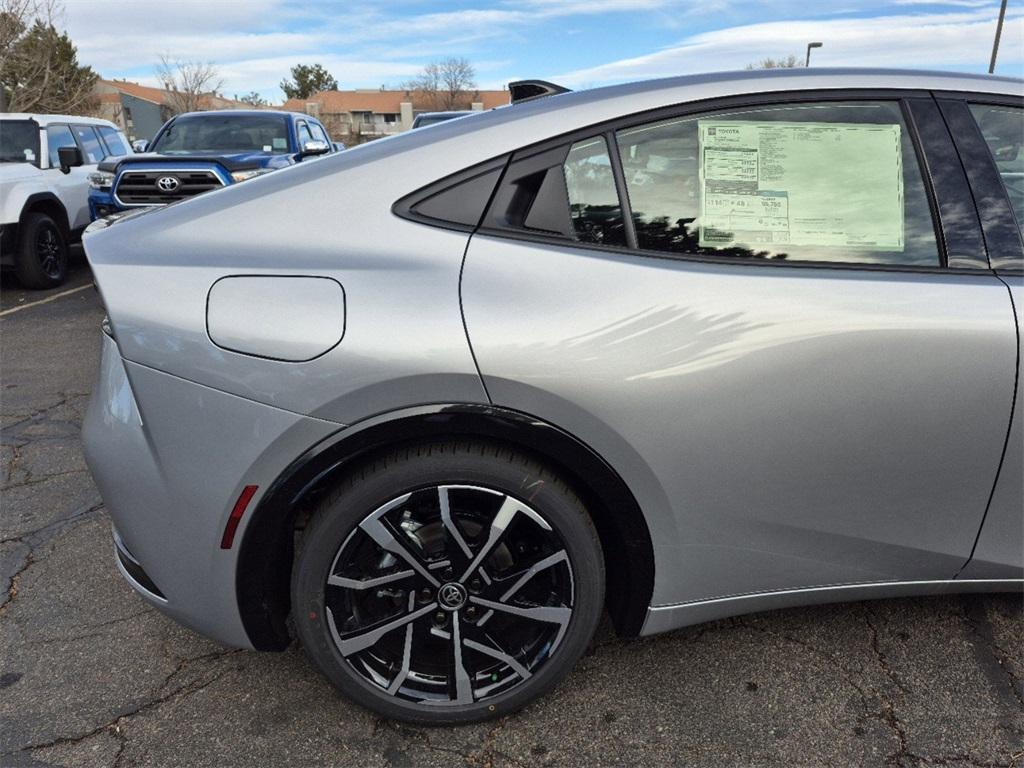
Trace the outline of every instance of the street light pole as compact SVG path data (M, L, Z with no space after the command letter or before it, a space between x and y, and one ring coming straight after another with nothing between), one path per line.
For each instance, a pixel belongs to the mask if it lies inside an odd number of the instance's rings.
M990 74L994 73L999 44L1004 21L1005 13L1007 5L1007 0L1002 0L995 35L990 63L988 71Z
M813 48L821 48L824 44L821 42L810 42L807 46L806 56L805 63L805 68L809 66L810 55ZM1004 1L1005 6L1005 0Z

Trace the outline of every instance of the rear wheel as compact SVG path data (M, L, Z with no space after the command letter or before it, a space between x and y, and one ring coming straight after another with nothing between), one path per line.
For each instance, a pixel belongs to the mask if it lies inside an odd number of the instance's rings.
M23 218L19 228L19 240L15 263L16 274L22 285L28 288L43 289L55 287L64 282L67 273L68 247L64 233L55 221L44 213L29 213Z
M504 448L479 443L442 443L397 451L367 467L338 488L317 510L300 546L292 581L293 615L302 644L326 676L353 700L390 718L428 724L471 722L512 712L554 687L571 669L591 639L603 604L604 578L603 561L596 532L579 500L563 482L536 461Z

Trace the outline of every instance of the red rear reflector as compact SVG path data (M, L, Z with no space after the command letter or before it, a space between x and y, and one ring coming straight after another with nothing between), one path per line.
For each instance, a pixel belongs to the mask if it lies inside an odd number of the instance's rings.
M245 512L248 505L258 488L258 485L246 485L242 491L237 500L226 524L220 545L221 549L230 549L233 543L234 536L242 516Z

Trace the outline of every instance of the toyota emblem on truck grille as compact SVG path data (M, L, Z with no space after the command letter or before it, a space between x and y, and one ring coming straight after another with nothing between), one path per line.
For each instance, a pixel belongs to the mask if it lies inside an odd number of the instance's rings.
M156 180L156 185L161 192L167 193L171 193L177 190L180 185L179 179L173 176L161 176Z

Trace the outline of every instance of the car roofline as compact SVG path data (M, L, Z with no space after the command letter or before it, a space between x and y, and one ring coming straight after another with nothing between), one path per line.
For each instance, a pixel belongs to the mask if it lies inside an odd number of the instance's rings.
M268 115L283 116L289 116L295 118L320 120L314 116L305 113L292 111L271 109L223 109L219 110L211 110L187 112L176 115L171 119L178 119L190 117L217 115L258 116Z
M746 70L714 72L641 80L551 95L525 104L550 106L567 102L586 103L602 99L635 94L727 83L735 85L749 83L751 92L757 92L760 87L771 85L770 90L813 90L833 88L882 88L908 90L928 90L1003 95L1024 95L1024 79L1008 76L944 71L885 68L806 68L800 67L763 70ZM786 83L785 88L778 87L780 83ZM509 106L519 107L523 102Z
M102 125L112 127L117 130L122 130L116 124L106 119L88 116L49 114L31 113L0 113L0 120L33 120L42 125L50 123L63 123L72 122L82 124Z

